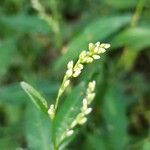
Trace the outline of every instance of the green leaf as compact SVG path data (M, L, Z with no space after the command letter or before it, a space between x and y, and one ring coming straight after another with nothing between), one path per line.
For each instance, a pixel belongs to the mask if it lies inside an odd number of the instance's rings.
M86 148L84 149L89 150L106 150L111 149L107 147L109 147L107 139L103 136L105 135L101 136L99 136L94 134L91 134L87 135L87 142L85 146Z
M26 112L25 127L26 135L27 139L27 143L28 149L33 150L54 150L52 149L51 136L51 123L49 117L43 113L42 113L39 111L34 107L31 106L33 105L28 105Z
M120 33L116 36L115 37L111 42L112 43L112 47L115 48L123 46L129 46L135 48L133 49L137 49L137 51L144 48L149 47L150 47L150 41L149 43L150 35L150 29L147 27L136 27L134 28L129 28Z
M115 84L111 85L108 89L105 95L104 99L103 110L103 114L105 121L107 125L106 126L108 130L108 134L109 140L112 146L112 149L119 150L124 149L127 143L127 124L126 111L126 107L124 95L120 89L122 89L120 86L116 85L116 81Z
M16 141L15 142L13 138L7 137L2 138L1 136L0 141L0 149L3 150L13 150L18 149L16 148L20 146L19 145ZM10 145L11 145L11 146L10 147Z
M47 101L40 95L38 91L37 91L30 85L24 82L21 82L21 86L31 99L38 108L44 112L47 113L48 108Z
M18 83L14 83L10 84L3 86L0 87L0 104L6 104L18 106L23 104L28 97L25 95L24 91L20 88L20 84ZM43 93L46 98L53 97L57 91L59 86L57 82L53 82L46 80L40 80L36 81L32 80L32 84L39 90Z
M52 30L50 30L50 26L43 20L41 19L37 16L31 16L23 14L17 14L19 15L5 16L0 16L0 21L6 25L7 26L11 28L16 31L21 32L40 33L48 33Z
M134 65L135 62L141 50L144 50L144 48L150 47L150 41L149 43L150 35L150 29L149 29L146 27L137 27L133 28L130 28L117 35L112 41L112 46L114 49L118 47L122 47L125 46L125 49L120 58L118 62L119 67L122 68L127 71L131 70Z
M57 140L58 144L60 141L60 139L62 135L69 127L77 115L80 111L80 109L82 105L82 99L84 98L83 94L85 91L85 85L82 83L74 89L71 93L71 95L70 93L66 99L65 99L63 104L56 115L56 117L54 121L55 121L54 124L54 130Z
M7 40L0 42L0 76L4 75L7 71L9 67L11 64L11 62L14 57L16 49L15 44L16 44L15 41L16 43L15 39L7 39Z
M130 21L130 17L129 15L126 15L122 16L114 16L101 18L91 23L77 36L73 39L71 41L68 45L67 48L67 53L63 55L59 58L55 64L54 68L56 71L58 70L66 64L69 60L73 59L73 60L77 58L79 54L82 50L87 49L89 41L90 42L95 42L99 41L106 42L108 41L104 40L119 30L124 26Z

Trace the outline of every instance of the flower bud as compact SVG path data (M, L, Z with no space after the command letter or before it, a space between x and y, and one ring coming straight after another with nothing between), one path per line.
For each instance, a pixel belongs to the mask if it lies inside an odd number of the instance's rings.
M66 75L67 77L71 77L73 73L73 70L72 69L68 69L66 72Z
M77 71L76 69L73 75L73 77L78 77L80 75L81 71L82 70L77 69Z
M67 67L68 69L72 69L73 67L73 61L72 60L68 62Z
M94 55L92 56L96 61L96 59L100 59L100 56L98 55Z
M86 119L88 118L85 117L81 118L79 121L78 119L78 124L82 125L83 124L88 120Z
M89 57L86 59L86 63L92 63L93 62L93 58Z
M65 89L70 83L70 80L66 80L68 81L65 81L64 85Z
M66 134L67 137L68 135L68 137L72 135L74 132L73 130L68 130Z
M87 110L86 108L85 114L87 115L91 113L92 112L92 108L88 108Z
M94 50L95 46L93 43L89 43L89 51L93 51Z

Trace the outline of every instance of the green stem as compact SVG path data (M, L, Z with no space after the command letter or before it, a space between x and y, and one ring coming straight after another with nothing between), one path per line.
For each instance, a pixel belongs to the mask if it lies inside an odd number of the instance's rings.
M56 142L56 138L55 129L55 124L53 119L52 121L52 140L53 148L54 150L58 150Z
M58 0L50 0L50 4L52 13L52 15L55 21L54 24L53 28L55 35L55 42L57 43L55 43L57 48L60 48L62 44L62 39L60 27L60 20L61 16L58 9Z
M137 3L136 9L131 21L131 26L135 26L137 24L142 13L143 7L144 9L145 0L139 0L138 5Z

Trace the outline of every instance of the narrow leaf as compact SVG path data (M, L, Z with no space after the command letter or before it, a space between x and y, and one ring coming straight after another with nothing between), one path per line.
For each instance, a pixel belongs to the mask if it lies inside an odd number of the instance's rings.
M116 81L115 83L115 87L114 84L109 87L104 98L103 113L104 118L106 122L107 126L106 126L108 130L108 136L113 149L118 150L124 149L127 143L127 123L126 110L125 99L124 95L120 89L122 89L120 86L116 85Z
M34 150L54 150L52 149L51 134L51 123L49 117L43 113L42 113L39 111L34 107L31 106L33 105L28 105L27 110L26 108L25 119L25 133L27 140L27 149Z
M31 99L38 108L44 112L47 113L48 107L46 100L40 95L38 91L37 91L30 85L24 82L21 82L21 86Z

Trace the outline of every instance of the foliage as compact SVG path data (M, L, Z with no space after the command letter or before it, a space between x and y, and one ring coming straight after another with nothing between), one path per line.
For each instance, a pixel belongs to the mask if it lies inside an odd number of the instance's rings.
M150 45L150 31L149 27L150 13L150 9L149 0L132 0L128 1L114 0L86 0L82 1L78 0L68 0L64 1L56 0L38 0L45 9L45 13L44 17L40 14L39 10L34 8L30 1L24 0L4 0L0 2L0 150L13 150L22 148L29 149L38 149L43 150L52 149L51 138L53 134L51 130L52 124L48 115L39 111L29 100L20 87L19 82L25 81L31 84L38 91L40 91L40 96L36 91L36 95L29 95L37 99L34 102L43 110L47 112L48 106L54 103L57 95L58 88L62 80L67 62L71 60L76 60L81 51L86 49L89 42L94 43L98 41L110 43L111 47L105 55L101 56L100 60L86 66L78 79L75 79L61 99L58 108L58 115L56 118L56 124L55 128L58 137L65 128L72 117L69 108L74 107L80 109L82 102L82 97L79 95L81 91L86 91L84 84L76 85L83 80L87 83L92 79L96 80L96 97L92 104L93 111L88 117L87 123L77 129L73 135L63 141L60 149L74 149L99 150L121 150L125 149L130 150L150 150L150 90L149 77L150 55L149 51ZM47 105L40 101L42 94L42 99L47 99ZM52 22L43 17L52 18ZM28 89L26 93L30 94Z

